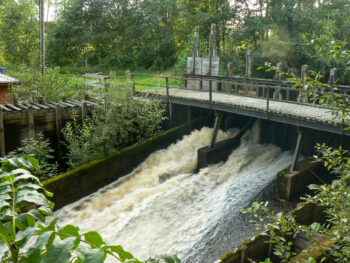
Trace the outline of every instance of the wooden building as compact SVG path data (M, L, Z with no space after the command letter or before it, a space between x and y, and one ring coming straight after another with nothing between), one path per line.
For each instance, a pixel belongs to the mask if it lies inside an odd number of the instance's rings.
M21 82L19 80L3 74L1 72L0 74L0 104L14 103L13 102L13 97L11 89L11 85L17 84Z

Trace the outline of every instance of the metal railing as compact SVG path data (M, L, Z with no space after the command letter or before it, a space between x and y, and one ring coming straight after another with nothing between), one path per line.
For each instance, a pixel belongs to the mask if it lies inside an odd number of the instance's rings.
M200 91L208 93L209 105L213 104L213 92L218 93L231 94L246 97L252 97L266 100L266 112L268 113L270 109L270 101L280 101L302 105L316 106L333 109L337 100L347 104L350 100L350 86L342 85L334 85L315 83L306 83L313 86L305 89L306 84L280 80L270 79L238 77L197 75L189 74L184 74L184 77L162 76L132 73L131 75L132 81L132 89L136 93L136 86L144 86L162 88L166 88L166 94L168 101L171 95L170 89L175 88ZM161 79L165 79L165 85L145 83L138 83L135 78L136 76L151 77ZM327 96L334 98L327 101L321 101L316 98ZM169 86L169 80L176 80L179 85L175 86ZM189 81L196 82L189 85Z

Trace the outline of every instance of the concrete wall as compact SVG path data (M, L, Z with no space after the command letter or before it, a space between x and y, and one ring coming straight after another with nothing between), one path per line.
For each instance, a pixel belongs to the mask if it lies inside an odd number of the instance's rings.
M56 204L55 208L57 209L62 207L94 192L106 185L129 173L152 153L157 150L165 148L193 130L200 128L207 123L207 118L199 118L195 120L164 132L159 135L137 144L122 150L109 157L102 159L93 161L85 165L76 168L61 175L46 181L43 183L45 188L54 193L52 200Z

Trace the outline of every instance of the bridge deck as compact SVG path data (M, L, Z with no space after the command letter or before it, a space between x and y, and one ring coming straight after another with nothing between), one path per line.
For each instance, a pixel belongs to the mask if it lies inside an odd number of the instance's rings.
M194 90L175 88L170 88L169 99L171 103L206 108L245 115L285 123L313 129L317 129L329 132L341 134L350 135L350 131L343 131L341 120L333 118L330 109L322 108L318 106L313 106L309 104L300 104L283 101L269 100L269 103L266 98L253 97L217 92L212 92L212 104L209 103L209 95L208 91ZM166 90L147 90L149 91L142 91L151 95L155 95L162 99L166 100ZM267 103L269 104L267 111Z

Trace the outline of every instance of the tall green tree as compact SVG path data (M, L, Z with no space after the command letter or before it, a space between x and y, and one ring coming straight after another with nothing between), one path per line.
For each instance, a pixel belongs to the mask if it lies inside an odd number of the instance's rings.
M8 1L0 1L0 52L5 62L30 65L37 65L39 60L39 40L38 35L39 35L38 12L36 4L34 0L19 0L17 1L12 0Z

